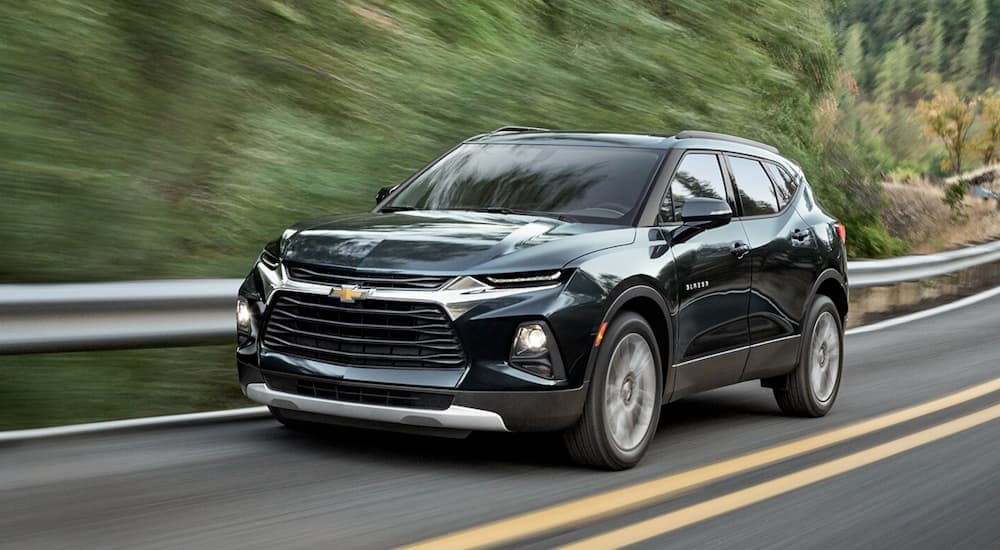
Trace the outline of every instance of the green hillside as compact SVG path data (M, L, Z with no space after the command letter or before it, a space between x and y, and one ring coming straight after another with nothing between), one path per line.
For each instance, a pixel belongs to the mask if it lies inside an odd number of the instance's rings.
M0 230L6 244L0 282L42 282L202 276L240 276L261 245L298 218L370 208L375 188L397 182L461 138L511 122L557 128L671 133L683 129L713 129L771 141L803 165L830 209L849 223L853 254L876 257L896 251L879 226L879 190L864 181L871 173L848 140L814 140L814 109L834 85L837 60L835 41L821 3L803 1L506 0L502 2L272 0L195 0L138 4L121 0L76 0L8 4L0 21Z

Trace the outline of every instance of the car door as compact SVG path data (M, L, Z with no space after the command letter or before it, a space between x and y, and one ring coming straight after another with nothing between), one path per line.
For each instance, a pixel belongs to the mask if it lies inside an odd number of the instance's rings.
M749 337L747 314L749 305L750 271L747 238L741 223L736 219L728 224L685 237L683 227L674 228L674 239L671 246L677 281L677 306L672 364L675 369L674 397L737 382L743 370L748 352ZM729 190L722 157L714 152L689 151L682 157L672 178L661 209L661 216L665 221L680 222L680 213L686 198L703 197L727 200L735 211L734 197Z
M759 378L787 372L796 362L801 329L800 324L806 301L811 294L816 268L816 243L807 225L795 209L790 207L795 189L792 183L783 178L783 169L771 161L745 156L726 154L727 159L741 207L742 219L750 247L751 287L748 318L750 351L743 379Z

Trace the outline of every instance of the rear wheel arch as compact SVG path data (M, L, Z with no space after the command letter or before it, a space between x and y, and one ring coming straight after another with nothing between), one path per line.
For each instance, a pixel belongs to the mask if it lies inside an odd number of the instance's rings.
M804 351L803 346L807 338L805 332L809 313L819 296L823 296L831 300L838 313L842 330L846 328L849 305L849 297L847 284L839 271L831 268L824 271L816 280L809 298L806 302L801 317L802 328L800 334L800 343L796 361L801 361ZM781 389L786 388L786 381L787 375L782 375L761 379L761 385L768 388Z
M834 304L840 316L842 325L846 325L847 316L849 309L849 295L847 285L842 275L836 269L827 269L821 273L814 284L810 298L806 303L801 319L804 321L817 295L827 296Z

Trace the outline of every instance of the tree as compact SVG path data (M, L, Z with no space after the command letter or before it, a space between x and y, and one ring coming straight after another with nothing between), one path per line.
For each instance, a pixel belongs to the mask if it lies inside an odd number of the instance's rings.
M842 57L842 62L845 69L850 72L855 80L863 80L865 71L864 58L864 50L862 42L862 38L864 34L864 23L857 23L850 26L846 33Z
M944 31L937 1L932 1L923 21L917 30L917 43L921 67L925 72L941 72L944 55Z
M883 59L876 80L876 95L880 101L887 103L893 103L899 99L901 95L909 90L913 74L913 50L906 40L902 38L895 42Z
M984 163L988 165L1000 160L1000 92L996 92L991 96L982 98L982 110L980 115L983 123L983 129L978 139L977 148L980 152Z
M942 170L950 170L957 174L961 172L963 158L970 147L969 138L969 133L975 119L976 100L965 100L959 97L955 91L951 88L944 90L937 90L930 101L922 100L918 102L917 112L924 122L926 135L935 136L941 139L949 156L942 164Z
M986 0L973 0L973 8L968 21L968 28L964 42L957 59L960 72L960 78L964 80L967 88L973 86L978 80L982 73L981 52L984 40L985 28L989 12Z

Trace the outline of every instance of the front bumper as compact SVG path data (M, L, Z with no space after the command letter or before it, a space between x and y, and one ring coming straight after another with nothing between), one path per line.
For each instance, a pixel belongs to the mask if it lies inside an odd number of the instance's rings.
M500 415L494 412L451 404L446 410L428 410L328 400L282 392L271 389L264 383L248 384L245 391L248 398L266 405L278 408L370 422L397 424L419 427L469 431L509 431Z
M445 397L450 400L449 407L440 410L383 405L321 398L279 390L268 385L260 369L240 361L239 366L240 381L245 395L252 400L276 408L319 416L313 420L324 421L324 417L334 423L339 419L351 420L353 424L367 425L392 430L394 426L452 431L501 431L524 432L555 431L570 427L576 423L582 413L588 387L586 383L577 388L561 389L506 391L483 391L447 390L397 385L349 383L354 390L369 390L373 393L386 390L419 391Z

